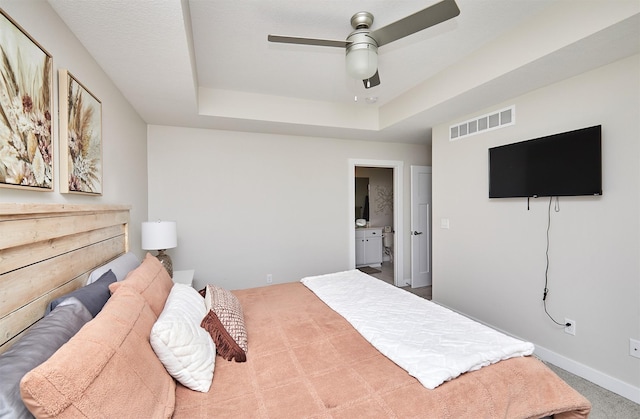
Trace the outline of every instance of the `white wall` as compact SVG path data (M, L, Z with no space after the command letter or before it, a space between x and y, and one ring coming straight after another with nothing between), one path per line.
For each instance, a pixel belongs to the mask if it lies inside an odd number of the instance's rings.
M427 146L274 135L159 126L150 126L148 137L149 175L149 219L177 220L179 240L178 247L167 252L173 257L174 269L196 269L195 284L214 283L232 289L266 285L266 274L273 274L273 283L296 281L305 276L344 270L349 267L349 253L353 246L349 241L349 233L353 228L353 209L348 205L349 189L354 177L348 177L349 158L404 161L405 217L409 216L409 166L430 164L430 151ZM409 238L408 234L405 246L405 273L409 272Z
M0 188L0 202L31 203L115 204L131 205L130 248L141 256L140 243L140 224L147 216L146 125L103 71L52 9L46 1L11 1L1 0L0 6L53 56L54 84L53 140L54 144L54 192L45 192ZM59 183L58 102L58 70L61 68L67 69L102 102L103 170L103 195L99 197L59 193Z
M637 55L496 105L436 127L433 131L433 215L435 228L433 234L433 295L435 300L510 333L534 342L539 352L603 385L640 403L640 359L629 356L629 338L640 339L640 79L639 59ZM569 197L560 199L560 212L551 214L548 310L562 322L567 317L576 321L576 336L567 335L544 314L542 303L545 269L545 254L548 198L532 199L529 212L526 199L488 199L488 148L598 124L602 124L603 172L603 195L599 197ZM449 125L511 104L516 104L516 122L513 126L451 142L447 139ZM450 219L450 230L437 228L442 218Z

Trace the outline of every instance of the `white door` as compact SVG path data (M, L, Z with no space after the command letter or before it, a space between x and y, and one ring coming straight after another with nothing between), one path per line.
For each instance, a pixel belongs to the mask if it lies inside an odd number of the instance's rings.
M432 174L431 167L425 166L411 166L411 288L427 286L432 284L431 249L431 188Z

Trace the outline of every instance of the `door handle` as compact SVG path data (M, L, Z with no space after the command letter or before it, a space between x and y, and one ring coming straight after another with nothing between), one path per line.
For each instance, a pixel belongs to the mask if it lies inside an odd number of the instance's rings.
M413 230L412 235L420 235L424 233L422 232L414 231Z

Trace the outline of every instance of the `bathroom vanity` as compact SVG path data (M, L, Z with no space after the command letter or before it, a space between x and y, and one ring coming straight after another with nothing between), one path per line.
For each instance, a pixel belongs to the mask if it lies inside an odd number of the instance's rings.
M381 266L383 255L382 228L356 228L355 233L356 267L367 266Z

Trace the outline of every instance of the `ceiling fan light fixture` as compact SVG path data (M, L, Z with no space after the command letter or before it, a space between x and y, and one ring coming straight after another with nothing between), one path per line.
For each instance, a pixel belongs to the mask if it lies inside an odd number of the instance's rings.
M329 47L346 48L346 70L350 76L363 82L365 89L370 89L380 85L380 77L377 67L377 48L433 26L458 16L460 12L455 0L440 0L440 1L412 14L376 30L370 30L375 17L370 12L362 11L353 15L350 22L354 31L347 37L345 41L272 35L268 35L268 41L295 44L300 44Z
M359 80L365 80L370 78L377 72L378 62L377 46L374 40L366 35L366 33L360 33L354 32L347 40L353 43L346 48L346 69L349 76Z

